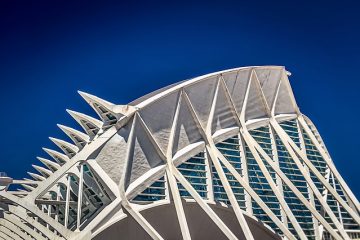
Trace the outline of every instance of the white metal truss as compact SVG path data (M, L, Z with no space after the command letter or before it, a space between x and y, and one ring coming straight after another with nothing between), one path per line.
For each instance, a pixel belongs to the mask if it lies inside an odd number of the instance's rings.
M33 180L15 180L0 193L0 239L67 239L91 239L102 235L108 228L130 217L153 239L166 239L162 231L142 213L147 210L170 204L174 206L177 218L173 220L178 226L183 239L194 239L185 206L189 203L196 203L227 239L240 239L213 208L215 204L231 207L239 228L247 240L257 239L249 224L248 218L263 222L269 230L285 239L360 239L360 204L337 170L315 126L299 111L288 80L288 73L284 67L268 66L230 69L191 79L147 95L127 105L117 105L83 92L78 92L95 111L100 120L84 114L68 110L69 114L79 123L86 133L62 125L58 125L74 144L55 138L49 138L63 153L50 149L43 149L54 160L38 157L43 166L32 165L39 173L29 173Z

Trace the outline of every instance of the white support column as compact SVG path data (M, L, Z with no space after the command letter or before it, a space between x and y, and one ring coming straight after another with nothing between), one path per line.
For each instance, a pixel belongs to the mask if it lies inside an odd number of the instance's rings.
M78 190L78 197L77 214L77 231L80 231L81 217L82 208L83 198L83 182L84 166L82 163L80 166L79 187Z
M47 214L50 218L51 217L52 211L52 206L50 203L47 208ZM49 222L48 224L47 222L46 226L49 230L50 227Z
M55 222L59 222L59 214L60 212L59 205L55 205L55 218L54 216ZM59 201L60 199L60 188L61 188L59 184L56 187L56 200ZM55 232L56 234L56 231Z
M212 164L208 156L208 154L204 153L205 161L206 180L207 190L207 197L209 201L210 202L214 203L215 202L214 197L213 179Z
M68 225L69 217L70 201L70 193L71 185L70 187L71 179L70 175L68 175L67 178L67 187L65 208L65 220L64 225L67 229Z
M239 132L238 136L239 140L240 147L239 145L241 164L243 177L248 184L249 184L249 180L248 169L246 153L244 142L243 138ZM250 214L250 215L254 215L253 214L252 202L251 197L247 191L244 192L245 196L245 200L246 212Z

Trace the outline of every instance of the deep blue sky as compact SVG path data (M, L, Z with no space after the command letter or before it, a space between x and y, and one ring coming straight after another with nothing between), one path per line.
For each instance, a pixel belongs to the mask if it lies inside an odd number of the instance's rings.
M76 92L82 90L119 104L125 104L147 93L177 81L220 70L246 65L283 65L292 72L291 83L301 111L310 117L317 126L339 170L356 195L360 197L359 171L360 161L357 152L360 148L359 105L360 71L360 20L359 7L354 3L343 1L336 4L319 2L287 1L202 2L192 3L184 1L178 4L153 1L122 3L54 0L50 1L25 1L3 0L0 4L0 79L1 83L0 98L2 109L0 123L2 127L0 169L15 178L25 177L32 163L37 163L36 156L45 156L40 147L56 147L48 140L49 136L65 138L55 123L78 127L66 112L66 108L93 114L90 108Z

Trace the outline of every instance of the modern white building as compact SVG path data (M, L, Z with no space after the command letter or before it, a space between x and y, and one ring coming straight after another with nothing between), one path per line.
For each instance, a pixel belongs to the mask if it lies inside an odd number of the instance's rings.
M174 84L144 96L126 105L116 105L86 93L78 92L100 117L96 118L68 110L69 114L77 121L84 131L76 130L62 125L58 125L73 143L53 138L49 138L57 146L58 150L44 149L49 158L38 157L40 165L33 165L36 172L29 172L31 179L13 180L5 175L0 175L0 239L50 240L125 239L262 239L360 239L360 204L337 170L316 128L310 120L299 111L288 80L289 73L281 65L237 68L209 74Z

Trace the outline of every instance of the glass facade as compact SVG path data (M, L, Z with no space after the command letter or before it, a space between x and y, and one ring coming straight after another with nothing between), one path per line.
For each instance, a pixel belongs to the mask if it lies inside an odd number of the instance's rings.
M145 204L150 203L156 201L165 199L165 182L164 177L163 177L158 180L154 182L151 186L147 188L142 192L135 197L132 201L132 202L140 204Z
M207 199L207 177L206 170L205 156L204 152L202 152L194 156L185 162L179 165L177 168L192 186L196 191L203 199ZM191 198L191 196L189 192L179 183L178 182L178 187L180 192L180 196L184 197L185 198Z
M295 229L284 212L271 187L249 147L238 134L216 144L216 147L220 152L239 174L244 177L244 171L246 171L250 186L277 217L286 224L291 233L297 238L299 237ZM222 202L231 205L218 173L207 155L206 151L203 151L176 167L204 200L212 199L209 194L213 194L213 199L217 202ZM278 135L268 126L263 126L249 131L249 133L271 159L277 163L280 169L303 195L306 199L310 200L311 191L305 179ZM304 130L300 127L298 121L294 119L278 123L299 148L304 149L309 160L330 183L347 203L348 201L336 178L330 174L325 161ZM262 156L259 154L261 162L265 166L277 188L282 187L280 191L283 195L285 201L308 239L315 239L314 218L308 209L279 177ZM133 199L133 202L143 204L165 199L166 191L165 178L161 178ZM327 194L326 200L332 210L346 229L360 229L357 224L331 194ZM221 164L223 170L241 209L246 211L247 207L244 189L226 167ZM253 215L269 226L282 236L282 232L254 200L250 198L250 204ZM321 193L325 194L325 188L319 179L310 171L311 178ZM322 213L328 222L335 227L329 217L324 212L318 200L314 197L315 206L318 212ZM192 198L182 185L177 183L182 198ZM323 238L330 237L325 230ZM299 156L300 161L305 165ZM208 188L212 186L212 191Z
M248 170L249 182L250 185L255 191L263 201L272 211L279 219L281 219L280 204L271 188L269 183L266 179L251 151L247 145L245 145L246 158ZM262 127L249 131L250 134L271 158L273 157L273 153L272 149L271 138L269 130L269 127ZM253 213L258 219L267 224L276 232L280 233L279 229L269 217L252 198L252 205ZM276 182L276 177L275 173L268 163L262 159L263 162L270 174L272 179Z
M227 139L215 145L217 148L228 161L237 171L242 176L242 164L243 166L242 158L242 154L240 150L240 143L239 136L237 135ZM228 181L234 194L241 209L246 210L245 197L244 189L231 173L229 171L227 168L223 167L225 173ZM215 167L212 166L213 179L214 197L214 201L221 201L230 204L230 203L224 189L217 173Z
M277 148L278 158L280 168L291 181L304 196L306 199L310 200L307 183L297 166L283 144L278 135L275 134L275 139ZM283 183L283 192L285 200L296 219L299 223L304 232L309 239L315 239L314 227L312 215L310 211L307 208L290 189L290 188ZM291 121L287 121L280 123L280 125L296 144L300 147L300 141L298 129L296 119ZM289 224L289 230L295 235L297 235L294 228L290 222Z

